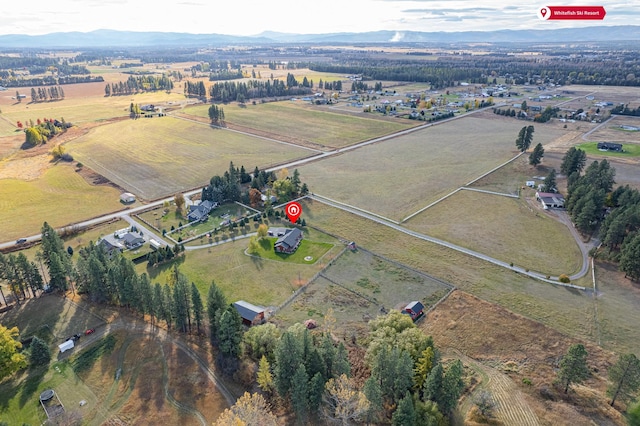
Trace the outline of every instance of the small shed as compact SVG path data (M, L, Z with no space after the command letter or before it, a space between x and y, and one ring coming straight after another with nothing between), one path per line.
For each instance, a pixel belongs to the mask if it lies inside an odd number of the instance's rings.
M72 339L70 339L66 341L59 345L60 352L62 353L70 349L74 348L74 343Z
M406 314L410 315L412 319L414 322L418 319L423 315L424 315L424 305L419 301L412 301L404 308L403 313Z
M244 324L249 326L263 323L265 319L264 314L265 308L257 306L245 301L241 301L233 302L233 305L238 312L242 318Z
M126 192L120 195L120 201L125 204L127 204L135 202L136 198L134 194Z

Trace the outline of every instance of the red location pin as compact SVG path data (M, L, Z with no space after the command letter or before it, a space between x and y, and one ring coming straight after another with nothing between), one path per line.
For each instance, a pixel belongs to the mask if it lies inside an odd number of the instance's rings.
M300 204L297 202L291 202L286 205L285 211L288 218L292 223L296 223L302 212L302 208Z
M540 11L541 14L543 18L544 18L547 12L547 9L546 8L542 8Z

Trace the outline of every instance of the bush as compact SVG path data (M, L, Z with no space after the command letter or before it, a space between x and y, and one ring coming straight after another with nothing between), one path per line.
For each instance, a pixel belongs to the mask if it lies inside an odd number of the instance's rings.
M524 385L531 386L532 386L532 382L531 379L524 377L522 378L522 382Z
M571 281L568 275L564 274L561 274L559 277L559 281L562 283L570 283Z
M63 153L60 158L62 160L67 162L71 162L75 160L74 159L72 155L67 153Z

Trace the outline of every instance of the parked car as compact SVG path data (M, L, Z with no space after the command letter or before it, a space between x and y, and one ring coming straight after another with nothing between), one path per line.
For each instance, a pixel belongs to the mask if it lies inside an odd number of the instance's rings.
M89 335L95 332L95 329L91 328L93 329L88 329L85 331L85 335Z
M27 240L26 238L20 238L22 239L18 239L16 242L17 245L22 244L28 241Z

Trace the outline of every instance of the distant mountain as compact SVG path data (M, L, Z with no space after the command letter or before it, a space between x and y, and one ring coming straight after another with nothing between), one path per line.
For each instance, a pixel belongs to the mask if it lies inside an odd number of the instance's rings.
M237 36L218 34L200 34L165 32L140 32L105 30L98 30L86 33L78 32L61 32L35 36L23 35L0 35L0 47L11 48L98 47L175 46L197 46L239 44L248 44L307 43L311 44L330 43L338 44L357 43L378 43L383 44L400 43L435 43L484 42L500 43L509 42L534 42L538 43L567 42L605 42L636 41L640 40L640 26L626 25L628 26L599 26L543 30L507 30L485 31L444 32L391 31L380 31L360 33L300 34L265 32L255 36Z

